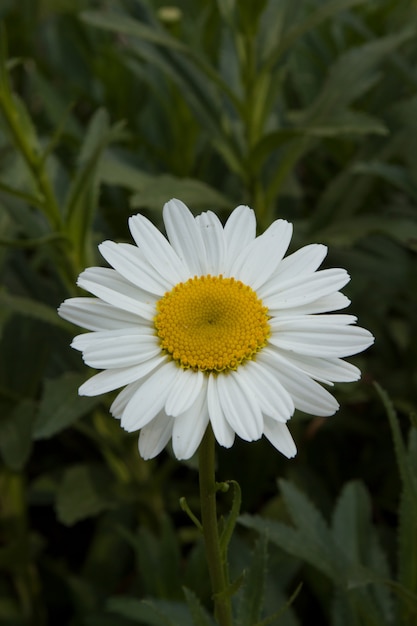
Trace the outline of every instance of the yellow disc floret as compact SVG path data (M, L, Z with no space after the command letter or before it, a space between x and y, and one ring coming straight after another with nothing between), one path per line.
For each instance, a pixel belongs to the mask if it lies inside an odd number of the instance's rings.
M267 309L252 288L233 278L207 275L191 278L186 282L178 284L157 302L157 313L154 322L162 350L169 355L183 368L199 369L206 372L215 371L233 370L246 360L251 358L266 345L270 332Z

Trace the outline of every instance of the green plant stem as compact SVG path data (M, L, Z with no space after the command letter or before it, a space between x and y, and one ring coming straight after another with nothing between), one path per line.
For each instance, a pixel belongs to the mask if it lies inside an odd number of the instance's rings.
M9 574L14 588L17 602L25 623L29 626L46 626L46 615L42 599L40 578L32 554L27 515L27 502L26 483L23 473L17 471L13 472L4 468L0 473L0 522L3 532L3 543L2 547L4 567ZM4 560L6 554L8 558Z
M219 537L216 503L215 460L215 440L210 424L207 429L199 449L199 472L201 517L206 554L213 596L215 611L215 618L220 626L233 626L230 597L227 590L229 586L226 565L223 561Z
M44 166L44 160L32 148L29 144L25 136L23 128L19 123L19 119L14 107L13 99L7 91L3 91L0 103L4 118L8 126L12 136L32 175L41 195L43 208L51 224L55 229L60 230L63 225L58 205Z

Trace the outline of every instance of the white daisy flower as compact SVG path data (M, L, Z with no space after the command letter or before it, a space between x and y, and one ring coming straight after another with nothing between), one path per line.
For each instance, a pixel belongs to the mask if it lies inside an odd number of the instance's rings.
M78 285L96 297L67 299L58 310L61 317L91 331L75 337L71 346L82 352L85 364L101 370L80 387L80 395L93 396L124 387L111 406L111 412L128 432L139 430L139 452L144 459L156 457L171 439L177 459L188 459L195 453L210 421L217 442L224 447L232 446L236 434L245 441L258 440L263 434L285 457L295 456L296 448L286 424L296 409L318 416L332 415L338 408L337 400L319 383L347 382L359 379L360 370L341 359L367 349L375 340L368 331L355 325L356 316L327 313L342 309L350 302L340 291L351 278L344 269L317 270L328 251L324 245L310 244L284 258L292 235L292 225L283 219L277 220L257 238L255 213L248 206L239 206L231 214L224 227L212 211L195 217L180 200L172 200L164 206L163 217L168 239L143 215L132 216L128 222L135 245L106 241L99 246L100 252L113 269L98 267L87 268L79 277Z

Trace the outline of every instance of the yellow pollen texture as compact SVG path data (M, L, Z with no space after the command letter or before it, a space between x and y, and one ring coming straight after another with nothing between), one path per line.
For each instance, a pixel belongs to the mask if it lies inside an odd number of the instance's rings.
M234 370L243 362L251 358L266 345L270 332L267 309L250 287L232 278L225 278L221 275L217 276L208 275L191 278L186 282L178 284L157 302L157 313L154 322L158 337L160 338L162 350L169 355L183 368L199 369L205 372L219 372L227 370Z

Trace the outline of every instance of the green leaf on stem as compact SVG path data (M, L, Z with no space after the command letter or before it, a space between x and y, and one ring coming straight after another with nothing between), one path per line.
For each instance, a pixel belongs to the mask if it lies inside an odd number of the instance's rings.
M216 626L214 621L203 606L201 604L198 598L193 591L183 586L183 589L187 604L191 614L193 622L193 626Z
M185 497L181 497L179 501L181 509L185 512L198 529L198 530L202 532L202 526L200 521L191 510Z
M241 503L241 492L240 485L234 479L226 482L233 486L233 496L232 507L220 537L220 546L222 557L225 562L227 561L227 551L231 539L240 513Z
M252 561L246 574L240 595L239 596L238 619L239 626L252 626L257 623L261 619L264 602L265 588L267 572L267 563L268 559L267 548L268 539L266 534L261 534L255 544L252 556Z

